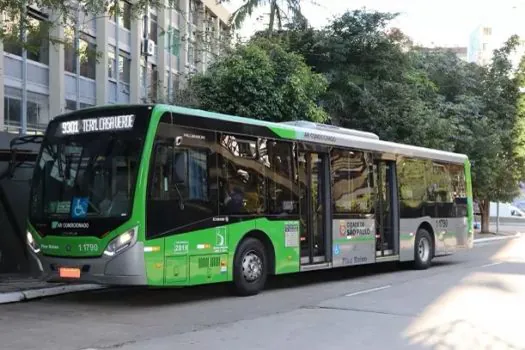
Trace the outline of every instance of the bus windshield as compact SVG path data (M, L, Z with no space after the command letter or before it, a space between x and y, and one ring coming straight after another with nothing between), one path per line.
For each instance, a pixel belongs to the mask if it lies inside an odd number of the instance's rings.
M42 150L34 171L30 210L30 219L41 223L49 220L70 221L113 218L128 219L131 212L133 195L144 136L143 132L139 132L130 124L129 130L109 130L109 126L125 126L126 121L118 121L108 122L109 117L94 119L91 129L84 118L79 120L77 126L69 121L51 124L42 145Z

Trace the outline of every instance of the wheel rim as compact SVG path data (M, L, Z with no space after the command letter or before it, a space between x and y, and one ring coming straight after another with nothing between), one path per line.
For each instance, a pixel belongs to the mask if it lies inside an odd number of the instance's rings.
M243 277L249 282L253 282L260 278L262 274L263 269L263 265L261 257L254 251L250 251L244 255L242 263Z
M430 254L430 244L427 238L424 237L420 239L418 246L418 253L421 260L425 262L426 261L427 261Z

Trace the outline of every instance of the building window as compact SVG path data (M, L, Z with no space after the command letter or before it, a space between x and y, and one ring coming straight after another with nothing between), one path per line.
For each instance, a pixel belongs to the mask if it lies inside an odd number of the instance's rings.
M198 4L195 0L190 0L190 8L191 22L196 26L198 25L199 15L199 10L203 9L199 6L200 4L200 0Z
M21 121L21 101L22 100L8 97L4 97L4 125L14 125L19 126Z
M118 8L119 13L118 16L116 13L112 18L112 20L119 24L119 26L120 26L126 29L130 30L131 26L131 4L127 1L123 0L119 0L119 10Z
M158 84L158 73L157 66L152 64L149 68L149 75L150 97L154 100L156 100L158 95L157 96L158 88L157 90Z
M69 112L77 110L76 105L76 101L72 100L66 99L66 104L65 108L66 112ZM82 109L92 107L92 106L93 105L80 102L80 109Z
M121 52L119 56L119 80L122 82L126 84L130 84L130 65L131 61L129 55L122 52Z
M168 31L164 34L165 36L165 50L169 52L173 55L178 57L180 53L180 31L177 29L173 27L169 26Z
M146 98L147 92L146 94L147 88L147 75L146 71L144 58L140 58L139 78L140 79L139 84L142 98Z
M195 67L195 51L194 44L190 42L188 46L188 64L193 67L194 65Z
M117 75L116 70L116 68L115 47L114 47L110 45L108 49L108 78L112 79L116 79Z
M95 39L84 34L81 34L81 37L79 41L80 67L80 75L87 78L92 79L96 79L96 48Z
M27 58L30 60L47 65L49 64L49 31L50 25L45 14L39 12L33 9L28 9L29 24L26 31L27 39ZM19 35L15 34L7 35L4 39L4 51L18 56L22 56L22 45L20 45L20 40ZM18 29L18 21L15 19L10 20L4 20L5 31L10 34L10 29L12 29L12 33L17 33Z
M154 42L157 42L158 38L157 36L158 34L157 15L150 13L149 24L149 33L148 38Z
M65 33L66 43L64 49L64 70L71 73L75 74L77 73L76 64L77 56L79 57L80 69L79 74L86 78L96 80L96 66L97 56L95 38L81 32L80 35L78 45L78 51L76 51L75 38L75 27L71 25L65 26Z
M44 102L47 97L30 93L26 104L27 118L26 124L28 130L41 130L45 129L46 125L49 121L49 110L48 105ZM16 97L4 96L4 124L10 126L21 127L22 106L21 99Z
M172 93L174 94L179 90L180 86L180 78L179 74L175 73L172 73Z

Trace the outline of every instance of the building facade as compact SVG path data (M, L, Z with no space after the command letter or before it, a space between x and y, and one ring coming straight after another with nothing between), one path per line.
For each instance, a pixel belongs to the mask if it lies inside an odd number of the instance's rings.
M477 27L471 34L469 42L468 55L468 62L475 63L482 66L486 66L491 64L494 52L494 50L500 49L512 35L519 35L519 42L514 51L510 53L509 58L514 69L518 67L520 61L525 53L525 30L519 25L515 26L510 24L506 27L498 27L485 24Z
M52 118L61 113L91 106L105 104L165 101L176 102L171 98L189 74L205 70L222 49L222 45L228 40L229 33L228 28L229 12L214 0L180 0L175 8L151 8L146 16L131 17L130 2L119 0L121 15L112 17L106 16L88 17L80 10L75 21L69 21L64 25L55 25L47 32L46 21L57 21L56 15L51 11L28 8L28 15L35 27L44 30L51 40L43 40L28 32L27 42L35 45L36 49L27 51L25 80L23 71L22 47L15 41L0 42L0 109L3 113L0 117L0 130L18 133L21 127L22 105L22 92L25 85L26 97L27 133L42 132ZM3 16L3 25L16 25L15 21Z
M468 53L468 61L483 66L489 64L491 60L493 51L495 48L494 43L495 41L493 33L493 27L489 25L480 25L474 29L470 36L469 40Z

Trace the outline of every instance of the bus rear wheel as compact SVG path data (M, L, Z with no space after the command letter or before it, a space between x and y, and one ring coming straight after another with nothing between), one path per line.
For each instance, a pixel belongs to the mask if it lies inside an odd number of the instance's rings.
M421 270L429 268L431 264L433 248L432 240L429 232L425 228L420 228L417 232L415 240L414 251L414 268Z
M239 246L233 263L233 283L234 291L237 295L244 296L254 295L259 293L264 288L267 278L268 271L267 270L268 263L267 256L264 245L257 239L249 237L243 240Z

